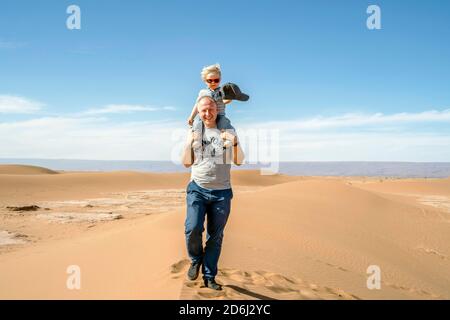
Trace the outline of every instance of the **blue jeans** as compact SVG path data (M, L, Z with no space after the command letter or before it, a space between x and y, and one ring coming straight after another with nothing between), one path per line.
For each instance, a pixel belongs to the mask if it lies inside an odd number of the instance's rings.
M212 279L217 275L217 265L221 251L224 229L230 213L231 205L231 200L233 196L232 189L218 190L213 190L202 188L192 180L187 187L187 214L185 222L185 235L188 254L193 263L202 263L203 278ZM205 216L207 216L207 225L206 244L204 249L203 247L202 236L204 229Z

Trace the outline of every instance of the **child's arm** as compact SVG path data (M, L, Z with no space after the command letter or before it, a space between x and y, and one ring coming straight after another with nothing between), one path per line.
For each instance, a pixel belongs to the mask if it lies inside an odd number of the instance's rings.
M197 104L195 104L188 119L188 124L192 126L193 124L194 119L198 112L197 109Z
M192 126L195 118L198 113L197 107L197 103L199 99L207 93L207 90L205 89L201 89L199 93L195 104L194 105L190 115L188 119L188 123L191 127Z

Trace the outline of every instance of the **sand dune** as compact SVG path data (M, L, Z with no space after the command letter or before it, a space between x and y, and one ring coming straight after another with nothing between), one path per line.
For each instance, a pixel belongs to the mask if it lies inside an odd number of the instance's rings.
M439 211L432 207L424 208L422 204L413 202L409 204L350 186L342 180L319 180L300 181L269 187L256 194L249 194L234 203L235 218L239 214L239 219L231 219L228 229L228 240L236 245L224 251L224 259L234 265L252 255L254 259L244 268L253 269L262 264L273 264L269 270L275 270L282 274L295 276L299 273L310 281L331 287L338 287L361 298L448 298L450 290L450 275L449 260L425 252L423 248L431 249L448 258L450 238L448 220L443 220ZM366 272L368 265L379 265L383 273L383 290L368 290L365 286ZM247 232L244 230L258 230L258 235ZM275 262L265 261L265 257L271 257Z
M201 281L187 281L185 275L188 266L183 233L185 211L183 193L189 177L185 174L159 174L128 172L90 173L63 173L56 175L26 176L0 175L1 231L24 235L25 243L5 246L9 249L0 252L0 298L76 299L80 298L201 299L450 299L450 210L433 202L420 201L424 197L447 197L449 179L387 179L261 176L257 172L233 171L235 192L230 219L225 234L217 281L225 286L221 293L202 287ZM108 221L75 221L71 223L61 223L38 219L37 215L58 212L92 214L97 211L123 215L123 219ZM69 275L65 272L70 264L81 267L81 290L69 290L65 284ZM381 270L381 290L368 290L367 285L367 267L377 265ZM11 212L5 210L5 205L32 204L39 201L40 207L37 212Z
M440 179L375 179L367 179L355 181L355 186L368 190L386 193L402 194L406 195L410 194L431 195L445 195L450 196L450 178Z
M100 196L105 193L117 191L118 192L131 190L164 189L176 188L185 189L190 173L150 173L127 171L101 172L66 172L58 174L34 175L14 173L27 171L20 166L0 165L0 172L4 172L0 176L0 206L5 199L10 201L47 200L57 199L66 200ZM266 186L295 180L299 178L280 175L264 176L259 179L258 171L233 171L232 178L235 186ZM42 168L43 173L52 170ZM35 170L32 172L41 172Z
M0 174L22 175L33 175L52 174L56 174L59 172L45 168L36 166L26 165L0 165Z

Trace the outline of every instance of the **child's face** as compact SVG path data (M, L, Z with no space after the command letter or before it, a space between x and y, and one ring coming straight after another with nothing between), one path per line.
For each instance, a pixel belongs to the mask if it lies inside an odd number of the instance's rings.
M212 90L214 90L219 87L220 83L220 79L221 80L219 75L215 73L211 73L206 76L205 82L208 87Z

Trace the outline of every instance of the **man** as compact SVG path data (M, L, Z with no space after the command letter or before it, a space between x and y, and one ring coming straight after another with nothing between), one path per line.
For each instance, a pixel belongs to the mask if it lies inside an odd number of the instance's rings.
M185 224L185 233L187 250L192 263L188 272L188 278L194 281L198 276L201 265L202 267L204 285L215 290L222 290L221 285L216 282L217 266L221 250L224 230L230 211L233 194L231 187L230 178L231 161L237 165L241 165L244 157L238 138L234 131L220 132L216 127L217 109L216 102L210 97L204 96L197 103L199 116L203 123L204 129L201 135L202 147L194 152L192 145L194 138L194 133L190 132L183 152L182 161L185 167L191 167L191 180L187 187L187 214ZM203 249L202 235L204 230L205 215L207 218L207 229L206 244Z

